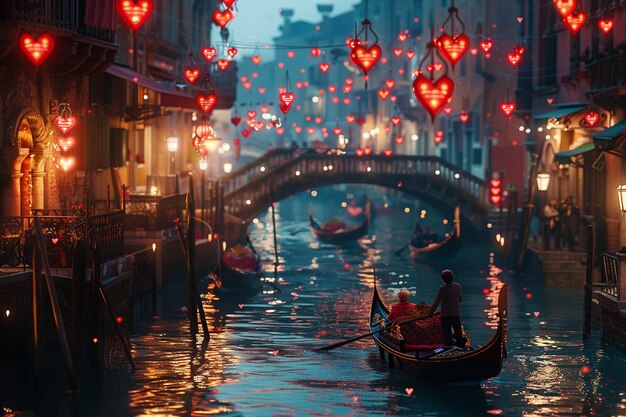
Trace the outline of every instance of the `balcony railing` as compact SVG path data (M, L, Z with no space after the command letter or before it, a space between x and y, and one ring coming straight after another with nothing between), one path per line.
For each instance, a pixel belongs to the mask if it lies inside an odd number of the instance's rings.
M111 43L115 43L115 31L85 25L83 20L85 12L84 7L85 2L78 0L2 0L0 3L0 21L13 21L38 24L44 26L57 28L75 32L81 35Z
M602 253L602 272L601 291L616 298L619 297L619 285L620 263L619 256L612 254Z
M165 196L156 196L141 194L131 194L126 203L126 230L133 231L143 230L148 231L153 231L164 230L175 226L174 220L180 217L185 204L186 195L182 194Z
M622 87L626 86L626 54L621 54L603 57L598 57L587 65L590 75L591 88L595 91L616 87Z
M30 216L0 217L0 267L29 267L32 262L33 249L37 243L34 226L34 218L40 218L46 244L46 248L52 267L63 268L71 266L74 244L79 240L85 241L93 251L97 247L101 260L108 260L123 255L124 243L124 213L120 210L114 210L105 213L90 215L52 215Z

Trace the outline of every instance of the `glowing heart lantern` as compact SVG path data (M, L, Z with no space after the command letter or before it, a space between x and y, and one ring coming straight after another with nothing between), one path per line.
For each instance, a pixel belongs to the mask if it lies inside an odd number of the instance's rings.
M443 57L454 67L457 62L464 56L468 49L470 44L469 39L464 33L453 37L445 33L436 39L436 44Z
M587 19L587 14L582 10L578 11L566 16L563 21L568 30L572 35L576 35L584 25Z
M222 11L218 9L216 9L213 13L213 20L215 24L219 26L223 29L230 23L234 16L231 10L227 9Z
M55 44L53 36L49 34L41 34L38 39L33 38L30 34L22 34L19 43L21 48L32 63L37 67L48 57L53 50Z
M606 35L610 33L614 26L614 20L608 17L607 18L603 18L598 21L598 26L602 32Z
M491 39L489 38L486 39L481 41L480 44L481 49L485 52L483 53L489 53L493 46L493 43Z
M280 108L283 113L283 114L287 114L295 100L295 94L292 92L284 92L279 95L279 99L280 103L281 103Z
M215 94L210 94L206 95L199 94L196 98L196 102L200 109L205 113L210 113L217 103L218 99Z
M500 109L508 118L515 111L516 107L516 106L515 102L510 101L512 102L502 102L500 105Z
M153 0L141 0L137 1L133 0L116 0L116 9L121 18L130 26L133 31L138 31L152 13L153 9Z
M374 45L369 48L365 48L364 46L358 45L352 50L351 57L352 61L363 71L366 77L369 72L378 62L382 55L382 50L378 45Z
M202 54L206 61L209 62L213 61L213 60L217 54L217 52L216 48L212 47L205 47L203 48L202 49Z
M564 18L569 15L570 15L576 10L577 4L577 0L552 0L557 10L561 15Z
M594 111L590 110L584 115L584 119L587 125L591 127L594 127L597 123L599 119L599 114Z
M507 60L510 64L512 67L516 67L519 63L521 60L521 54L516 50L514 50L514 51L507 54Z
M420 73L413 82L413 91L417 99L431 116L433 121L438 114L446 104L451 97L454 90L454 82L445 74L435 81L431 80Z
M192 85L199 78L200 72L198 68L185 68L184 72L184 76Z

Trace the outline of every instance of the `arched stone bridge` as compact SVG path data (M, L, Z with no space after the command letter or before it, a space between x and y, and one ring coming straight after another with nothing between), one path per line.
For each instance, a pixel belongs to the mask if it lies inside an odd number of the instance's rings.
M279 201L290 196L314 187L345 183L356 183L377 185L397 189L418 197L447 212L452 212L455 205L459 202L464 222L468 221L477 228L483 224L488 210L487 182L471 174L461 170L439 157L399 155L388 157L384 155L363 155L330 153L326 150L298 149L293 150L281 149L266 154L238 170L224 177L222 181L225 211L249 221L270 207L272 201Z

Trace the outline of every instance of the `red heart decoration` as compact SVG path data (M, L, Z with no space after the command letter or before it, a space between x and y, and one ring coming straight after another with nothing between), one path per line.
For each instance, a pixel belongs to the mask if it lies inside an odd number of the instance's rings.
M553 103L554 99L552 98L548 98L546 99L547 103L551 105Z
M351 92L352 88L352 86L350 85L345 85L342 87L342 91L347 94Z
M234 58L237 54L238 53L238 49L234 47L231 47L227 49L227 53L230 57Z
M249 130L244 130L240 133L246 138L249 136L250 132Z
M203 48L202 49L202 54L205 59L209 62L210 62L214 59L217 54L217 52L216 48L212 47L205 47Z
M30 34L22 34L19 43L22 50L35 66L39 66L50 54L53 51L55 42L53 36L48 34L41 34L36 41Z
M357 149L355 152L358 157L359 157L363 156L364 152L363 149Z
M447 106L445 107L444 107L443 111L448 115L450 115L453 109L451 108L453 107Z
M279 107L281 111L283 114L287 114L289 112L290 108L290 106L282 104Z
M396 83L395 80L391 79L389 79L385 81L385 85L386 85L388 89L393 89Z
M405 388L405 392L410 396L414 391L414 388Z
M252 62L256 65L260 64L262 57L259 55L253 55L251 58Z
M459 117L462 123L466 123L469 119L469 115L466 112L462 112Z
M247 113L248 118L251 120L255 118L257 114L258 113L254 110L249 110Z
M358 126L364 126L362 125L366 122L365 121L363 118L359 117L356 122Z
M379 89L378 91L378 95L381 100L386 100L390 93L390 91L386 89Z
M54 121L55 125L65 134L68 132L75 126L76 120L73 116L66 117L62 116L57 116Z
M184 77L192 84L197 80L200 74L199 69L197 68L186 68L184 71Z
M314 119L315 123L319 125L320 124L322 123L323 119L322 117L315 117Z
M347 38L347 44L351 50L354 50L357 46L361 46L362 44L361 40L359 39L353 39L349 38L348 40Z
M264 87L259 87L258 90L259 94L265 94L266 90L266 88Z
M446 33L444 33L436 39L436 45L444 57L450 62L453 67L463 56L467 52L470 43L469 39L464 33L453 37L450 36Z
M232 7L236 0L222 0L222 3L228 8L232 8Z
M346 106L347 105L351 103L351 98L347 97L343 99L343 102Z
M66 151L73 146L74 142L73 138L71 137L60 137L58 140L58 145L64 150L62 151Z
M383 152L385 156L389 156L388 157L392 155L392 153L393 153L391 149L385 149Z
M394 55L397 55L395 56L400 57L403 53L404 52L402 48L395 48L393 51Z
M587 19L587 14L582 10L578 11L566 16L564 20L565 25L572 35L576 35L580 30L586 21Z
M511 115L514 110L515 112L516 106L515 102L503 102L499 105L501 110L507 117Z
M398 35L398 40L401 42L403 42L407 40L408 38L408 34L404 33L402 33Z
M515 52L512 52L507 55L507 59L511 66L516 67L519 63L521 59L521 53L520 55L517 51L513 51Z
M364 152L366 156L367 155L371 154L372 150L372 147L371 146L367 146L364 148Z
M355 118L355 116L353 115L348 115L345 117L347 122L350 124L352 124L354 122Z
M275 131L278 135L282 135L284 132L284 128L280 127L278 128L276 128Z
M492 188L496 189L500 187L501 185L501 180L499 179L494 178L490 180L490 184ZM492 191L493 193L493 190ZM499 194L499 191L498 192Z
M264 113L268 113L269 111L269 106L267 105L262 105L260 108L261 112Z
M319 69L324 73L325 73L329 70L330 66L328 63L324 62L323 62L319 64Z
M415 52L413 51L407 51L406 54L407 58L411 59L415 56Z
M233 17L233 15L230 9L227 9L223 11L216 9L213 13L213 19L215 23L223 29L229 24Z
M397 144L401 144L404 143L404 137L402 136L396 136L394 139Z
M252 84L251 82L244 82L243 84L244 88L249 90L251 88Z
M378 45L374 45L367 49L361 45L357 45L352 51L351 58L354 63L362 69L365 75L374 67L380 58L382 54L382 50Z
M253 124L253 126L256 131L260 131L263 127L264 126L264 122L262 121L255 121Z
M584 118L587 124L591 127L592 127L597 123L599 119L599 115L595 112L594 111L590 111L585 114Z
M217 66L218 66L220 70L224 71L229 65L229 61L225 59L219 59L217 62Z
M558 12L560 13L562 17L565 17L571 14L576 9L577 5L577 0L553 0Z
M330 100L335 104L337 104L339 101L339 97L334 97Z
M309 127L307 128L307 132L309 135L313 135L315 132L315 128L313 127Z
M614 25L614 20L613 20L609 18L602 18L598 23L599 28L607 35L613 29Z
M482 50L486 53L487 53L492 49L493 45L493 43L490 38L487 38L487 39L480 42L480 46Z
M321 54L321 48L317 47L315 47L311 49L311 55L315 57L319 57Z
M232 116L231 121L234 126L238 126L240 123L242 119L241 117L237 116L238 117L233 117Z
M413 91L417 99L424 107L431 116L432 121L451 97L454 89L454 82L446 75L444 75L434 82L420 73L413 83Z
M392 124L397 125L400 123L401 119L399 116L395 116L391 117L391 120Z
M116 8L118 13L127 24L135 31L139 30L151 14L153 9L153 4L152 0L141 0L137 2L134 0L116 0Z
M441 63L436 63L434 64L428 64L426 68L428 72L436 72L442 69L443 68L443 64Z
M299 126L295 126L297 127L294 127L294 131L297 133L301 133L302 129L303 128Z
M335 127L333 130L333 131L335 135L339 135L343 132L342 131L341 127Z
M491 195L490 197L490 201L495 205L497 205L501 202L502 198L500 195Z
M296 53L292 51L288 51L287 54L288 58L292 59L293 57L294 59L295 54Z
M51 239L52 242L55 246L58 243L59 239L60 238L54 237L52 238Z
M196 97L196 102L200 108L203 112L208 113L214 108L217 103L218 99L216 95L214 94L210 94L206 96L204 96L201 94Z

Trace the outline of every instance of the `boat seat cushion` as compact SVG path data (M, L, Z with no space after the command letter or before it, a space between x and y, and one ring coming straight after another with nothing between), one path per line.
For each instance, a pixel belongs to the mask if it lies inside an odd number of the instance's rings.
M441 317L438 313L430 317L400 326L400 331L405 342L405 350L431 350L444 345L445 341L442 332ZM415 308L393 322L392 324L396 324L401 323L412 318L426 316L430 310L430 305L422 302L415 307ZM420 347L426 347L423 349Z

